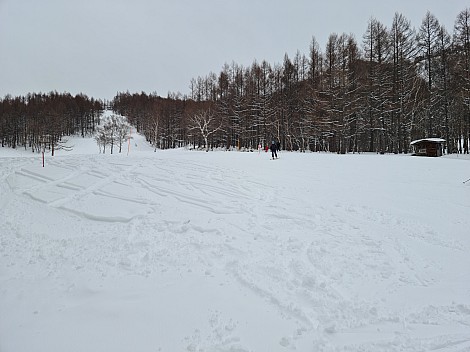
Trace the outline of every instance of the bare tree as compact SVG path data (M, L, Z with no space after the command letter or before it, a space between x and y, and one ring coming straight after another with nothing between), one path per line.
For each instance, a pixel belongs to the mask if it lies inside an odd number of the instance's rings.
M439 35L441 31L441 27L436 17L428 11L423 20L417 36L418 47L420 56L418 60L424 62L423 69L425 73L426 81L426 135L430 137L434 136L436 132L436 117L433 112L437 109L435 105L436 101L435 77L437 73L438 58Z
M410 126L409 122L412 117L410 108L413 95L414 84L417 76L414 61L416 54L416 37L414 29L409 21L401 14L396 13L393 20L390 32L390 41L392 45L393 71L392 79L393 85L392 85L391 108L389 116L389 121L386 122L387 130L390 131L387 141L387 147L390 151L400 153L407 150L409 144Z
M364 86L365 98L365 108L367 116L367 126L369 134L367 139L368 145L365 149L371 152L375 151L380 152L384 151L385 120L386 110L390 104L391 76L386 64L390 57L390 44L387 29L383 24L376 19L372 18L369 22L366 33L363 38L364 55L367 62L367 78Z
M458 151L466 154L470 153L470 65L470 8L466 8L465 10L461 11L457 17L454 28L454 49L456 53L456 61L454 77L455 93L456 99L455 114L459 116L458 120L456 123Z
M203 139L206 150L206 152L209 151L209 137L218 131L222 130L222 121L216 118L216 115L210 110L205 110L207 111L202 111L195 114L190 118L190 130L196 130L200 135Z

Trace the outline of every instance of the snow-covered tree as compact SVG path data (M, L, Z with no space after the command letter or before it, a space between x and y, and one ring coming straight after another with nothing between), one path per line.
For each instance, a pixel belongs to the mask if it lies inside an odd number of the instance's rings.
M131 127L128 123L126 118L120 115L112 115L111 120L112 118L112 125L115 133L114 133L116 144L120 145L119 146L119 153L123 152L122 151L122 146L125 141L129 138L130 130Z
M217 119L215 114L210 110L202 111L195 114L190 118L190 123L191 125L190 130L196 130L199 135L203 138L206 151L209 151L209 137L218 131L222 129L222 124L220 119Z
M100 149L103 148L103 153L105 153L107 144L111 147L110 152L112 155L114 150L114 145L119 145L119 153L123 152L122 151L122 145L127 138L129 138L130 125L128 123L125 117L118 115L114 115L114 114L102 119L102 124L97 127L94 137Z

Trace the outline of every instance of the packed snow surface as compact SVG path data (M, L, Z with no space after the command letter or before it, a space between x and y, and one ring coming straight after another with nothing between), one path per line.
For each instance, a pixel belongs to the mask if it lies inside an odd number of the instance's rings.
M269 153L179 150L155 151L136 135L129 152L127 144L121 154L101 154L91 140L75 138L73 152L58 151L54 158L47 154L44 169L40 155L0 148L0 352L205 351L420 351L461 352L470 350L470 180L470 159L459 157L423 158L401 155L302 153L281 152L279 160L270 160Z

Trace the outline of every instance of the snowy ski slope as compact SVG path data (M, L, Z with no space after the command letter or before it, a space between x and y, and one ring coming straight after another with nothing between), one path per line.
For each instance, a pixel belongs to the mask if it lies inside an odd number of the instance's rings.
M461 352L470 350L470 181L470 159L461 157L419 158L404 155L342 155L281 152L278 162L269 162L270 153L210 152L175 150L155 152L137 135L129 153L101 155L91 140L75 139L73 153L60 152L53 158L47 155L44 169L37 154L0 149L0 352L123 351L420 351Z

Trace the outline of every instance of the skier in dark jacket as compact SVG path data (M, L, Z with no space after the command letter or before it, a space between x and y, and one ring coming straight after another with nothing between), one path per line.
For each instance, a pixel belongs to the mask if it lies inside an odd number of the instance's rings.
M270 147L271 153L272 153L272 157L273 159L278 158L277 153L277 146L275 142L276 141L272 141L272 143Z

